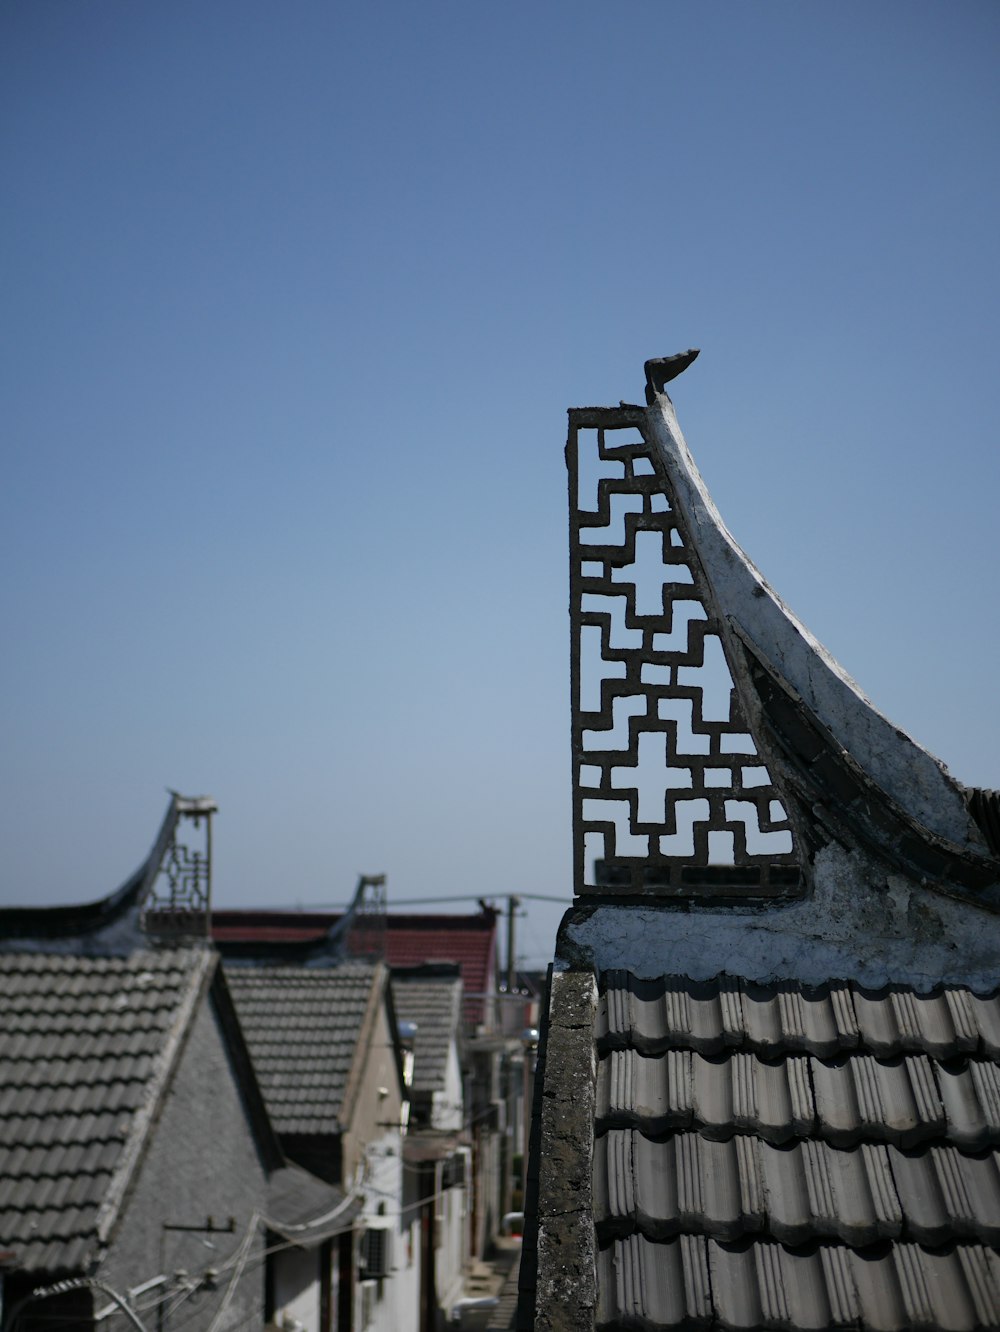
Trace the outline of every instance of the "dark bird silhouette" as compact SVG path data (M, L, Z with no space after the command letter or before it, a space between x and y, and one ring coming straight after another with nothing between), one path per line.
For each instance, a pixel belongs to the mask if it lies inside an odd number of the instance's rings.
M646 386L645 392L647 405L652 405L657 394L664 392L666 383L675 378L690 366L699 354L699 349L692 349L667 357L653 358L645 362Z

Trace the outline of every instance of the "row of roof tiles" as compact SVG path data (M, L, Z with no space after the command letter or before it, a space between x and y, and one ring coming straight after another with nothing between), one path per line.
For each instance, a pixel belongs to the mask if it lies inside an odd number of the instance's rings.
M32 1113L4 1118L2 1122L3 1142L0 1146L0 1172L4 1167L5 1153L14 1150L26 1150L36 1147L67 1146L104 1142L115 1138L121 1132L122 1118L114 1112L106 1111L95 1114L81 1116L75 1114L39 1116Z
M110 1059L123 1055L134 1057L148 1052L151 1044L150 1035L161 1036L164 1028L160 1020L154 1024L148 1023L140 1027L130 1023L116 1022L114 1032L108 1032L106 1021L91 1031L35 1031L13 1030L0 1033L0 1057L4 1062L25 1059L53 1060Z
M69 1215L72 1209L88 1206L98 1190L106 1191L111 1176L109 1171L90 1171L68 1170L54 1177L0 1178L0 1209L6 1211L43 1212L50 1209L61 1214L55 1221L54 1234L73 1234L76 1229L76 1220Z
M61 1117L68 1114L84 1116L135 1110L143 1103L146 1085L142 1080L120 1080L112 1082L83 1082L55 1087L17 1084L6 1085L0 1091L0 1136L6 1119L20 1119L32 1114L41 1117ZM92 1066L89 1061L83 1066L88 1071Z
M596 1028L600 1049L634 1047L650 1055L672 1048L690 1048L709 1055L727 1048L745 1048L764 1054L804 1051L825 1059L859 1047L882 1057L917 1051L942 1059L965 1053L1000 1058L1000 991L981 996L964 986L944 986L924 995L907 986L871 991L847 982L811 988L796 982L763 985L724 975L701 983L679 975L644 981L624 971L606 972Z
M0 1206L10 1199L23 1182L34 1186L44 1179L60 1178L69 1175L93 1176L110 1170L118 1159L124 1134L122 1129L106 1138L70 1144L60 1147L27 1147L21 1144L0 1149Z
M890 1243L861 1252L836 1244L821 1244L797 1251L771 1241L731 1244L696 1235L683 1235L665 1244L653 1244L640 1235L615 1241L598 1255L598 1328L685 1328L776 1329L871 1328L891 1332L918 1329L959 1332L996 1327L1000 1296L1000 1256L980 1245L957 1245L945 1252L931 1252L915 1245Z
M109 1052L102 1056L72 1058L41 1054L36 1058L12 1058L5 1062L5 1078L14 1084L26 1088L42 1088L76 1087L83 1083L97 1085L120 1082L145 1082L150 1071L152 1055L142 1049L110 1053L116 1048L112 1037L106 1043Z
M790 1244L801 1244L817 1237L835 1237L861 1247L890 1237L939 1246L955 1236L1000 1246L1000 1157L994 1152L969 1157L950 1147L937 1146L915 1153L870 1143L847 1151L813 1140L778 1148L746 1135L715 1142L695 1133L677 1133L661 1144L630 1130L614 1130L596 1140L594 1163L594 1213L599 1235L606 1238L638 1231L652 1239L664 1239L683 1231L703 1233L728 1241L750 1233L763 1233Z
M48 1232L42 1228L46 1223L45 1215L36 1215L25 1218L33 1232L40 1233L45 1238L28 1244L21 1244L16 1251L18 1264L39 1273L79 1270L89 1263L93 1248L92 1229L85 1218L84 1233L50 1238Z
M48 992L51 988L45 979L64 973L59 992L68 996L101 992L102 988L112 987L125 974L140 988L154 979L178 975L186 970L184 949L149 949L127 955L86 954L70 951L64 952L10 951L4 959L5 994L9 983L12 992L16 993L21 984L30 983L23 979L38 976L37 987ZM81 963L85 964L86 982L81 975Z
M119 990L92 997L83 995L71 996L78 1000L75 1007L68 1011L61 997L50 994L45 996L28 992L10 997L12 1001L10 1031L33 1033L91 1033L100 1031L110 1015L126 1029L157 1029L162 1011L163 986L124 993L119 982Z
M708 1137L727 1138L735 1132L751 1132L774 1144L814 1136L845 1147L864 1140L892 1142L904 1148L939 1136L972 1151L1000 1141L1000 1067L988 1062L967 1059L946 1066L919 1055L885 1062L860 1054L832 1064L810 1056L796 1056L770 1063L745 1052L714 1059L679 1049L651 1058L627 1049L606 1054L598 1064L596 1128L638 1127L648 1134L695 1126Z

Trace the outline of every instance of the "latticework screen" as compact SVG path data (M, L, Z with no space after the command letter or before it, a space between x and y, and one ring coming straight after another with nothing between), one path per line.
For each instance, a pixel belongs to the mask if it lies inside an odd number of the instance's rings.
M639 408L572 411L567 452L570 491L575 883L577 892L649 893L650 889L770 893L791 889L800 881L790 823L743 717L712 598L684 524L643 433L644 414Z

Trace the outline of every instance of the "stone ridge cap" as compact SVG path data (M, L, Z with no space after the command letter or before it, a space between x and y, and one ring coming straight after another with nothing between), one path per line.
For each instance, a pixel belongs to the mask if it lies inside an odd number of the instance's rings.
M864 846L851 849L832 841L816 850L812 866L813 890L806 898L761 906L733 905L726 909L685 902L682 909L662 899L622 905L577 901L565 912L556 940L556 966L604 971L617 968L652 979L670 973L704 981L725 973L768 984L789 979L817 985L844 978L874 989L901 983L922 994L941 984L966 986L978 993L991 992L1000 980L1000 931L986 904L957 899L888 869Z

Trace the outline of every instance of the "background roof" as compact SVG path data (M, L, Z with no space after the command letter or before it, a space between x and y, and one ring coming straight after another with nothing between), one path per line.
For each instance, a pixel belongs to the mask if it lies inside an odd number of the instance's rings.
M393 993L397 1016L400 1020L414 1022L417 1026L413 1047L414 1055L413 1090L418 1091L444 1091L446 1084L448 1051L451 1043L458 1040L462 989L462 983L458 976L451 978L409 975L404 970L394 970L392 976Z
M385 962L392 967L412 967L435 962L455 963L459 968L466 996L463 1011L467 1021L482 1022L484 992L490 989L494 979L496 916L488 910L476 914L408 913L386 913L383 941ZM212 922L213 939L226 953L257 950L264 954L270 946L292 949L321 945L340 916L326 912L267 912L247 910L213 911Z
M352 962L323 967L241 964L226 960L225 973L271 1121L279 1134L333 1134L339 1132L343 1097L378 967L368 963Z

